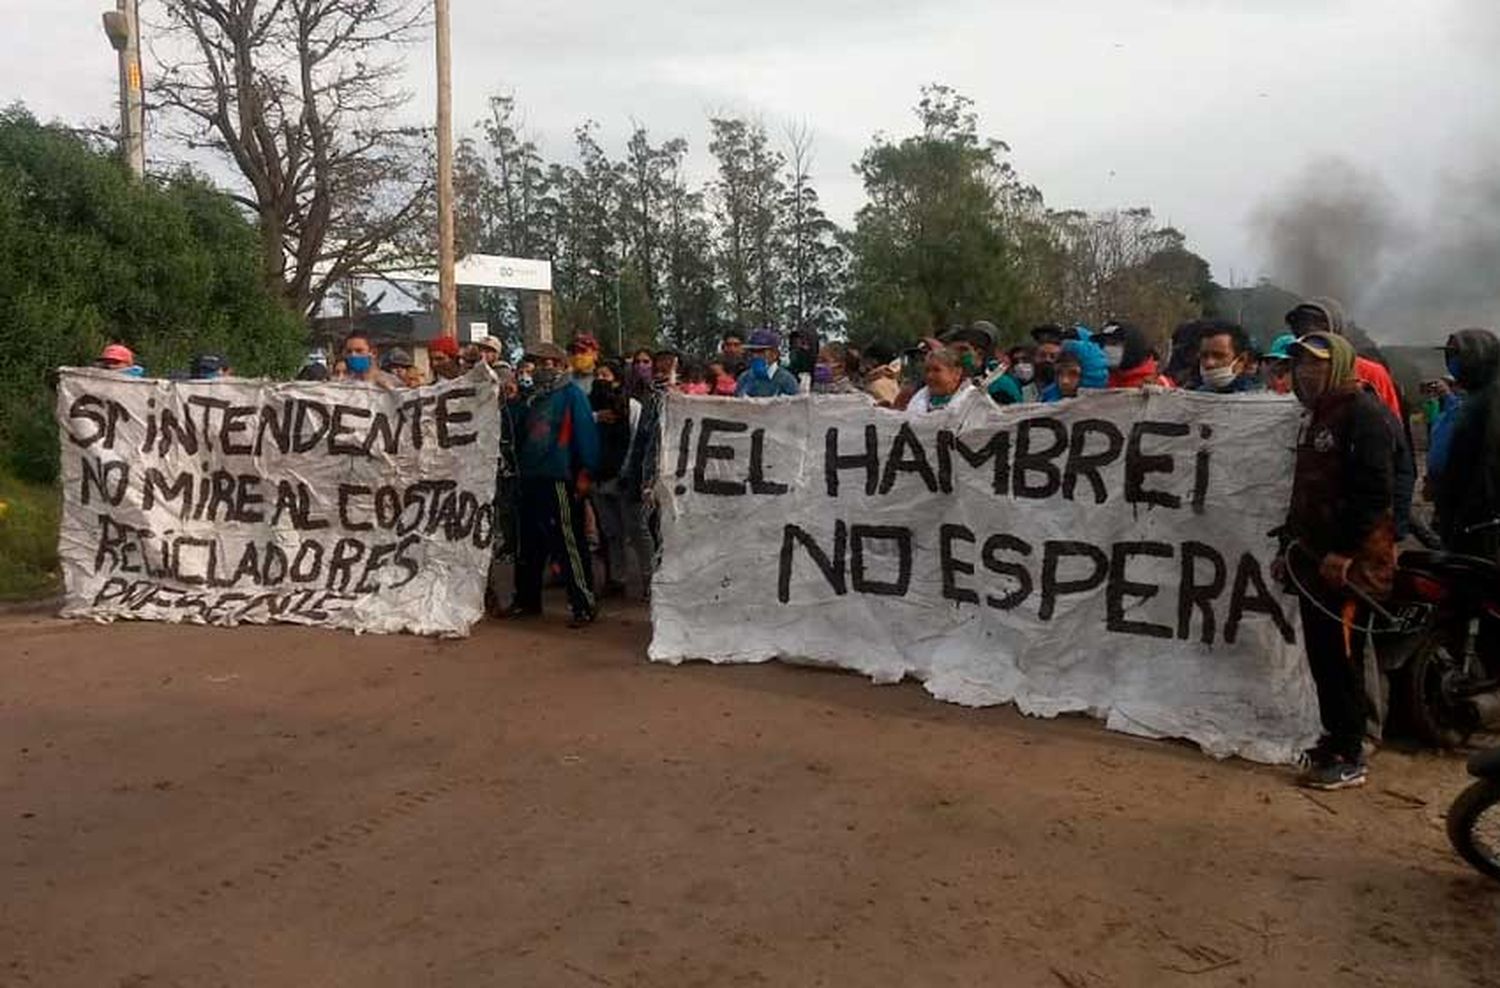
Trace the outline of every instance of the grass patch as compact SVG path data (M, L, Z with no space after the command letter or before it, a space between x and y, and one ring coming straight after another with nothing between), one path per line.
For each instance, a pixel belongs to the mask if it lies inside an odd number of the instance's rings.
M16 600L43 596L56 592L61 584L58 555L58 529L60 509L60 494L55 486L26 483L0 470L0 534L0 600Z

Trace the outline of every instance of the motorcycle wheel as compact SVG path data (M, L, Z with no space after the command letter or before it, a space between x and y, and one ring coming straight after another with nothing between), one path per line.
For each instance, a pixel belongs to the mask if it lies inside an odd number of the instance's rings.
M1447 814L1447 831L1451 844L1460 856L1481 873L1493 879L1500 880L1500 779L1482 779L1470 785L1454 801Z
M1457 665L1449 655L1447 647L1435 636L1430 636L1415 648L1405 664L1391 674L1391 691L1393 704L1399 712L1399 722L1421 743L1442 748L1452 748L1463 744L1472 732L1463 711L1455 707L1448 699L1445 683L1457 672Z

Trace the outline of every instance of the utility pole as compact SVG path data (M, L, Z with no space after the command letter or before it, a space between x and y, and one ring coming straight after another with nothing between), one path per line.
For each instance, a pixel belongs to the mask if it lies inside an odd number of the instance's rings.
M118 55L121 122L121 150L127 165L137 179L144 177L144 109L140 52L138 0L116 0L116 10L103 13L104 30Z
M436 53L438 80L437 121L438 157L437 189L439 217L438 263L439 267L439 311L442 336L457 339L457 327L452 170L453 164L451 57L449 0L435 0Z

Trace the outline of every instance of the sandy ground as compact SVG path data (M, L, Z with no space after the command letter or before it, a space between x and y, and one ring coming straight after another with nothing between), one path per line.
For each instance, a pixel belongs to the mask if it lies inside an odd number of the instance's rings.
M775 985L1424 985L1500 984L1500 889L1462 868L1444 843L1441 813L1465 777L1456 759L1382 753L1369 789L1311 798L1288 786L1285 772L1209 759L1184 746L1126 739L1078 718L1048 722L939 704L911 685L877 687L856 676L786 667L657 667L644 662L645 616L639 613L575 633L559 621L485 626L463 643L267 627L232 631L155 625L84 626L19 616L0 620L0 984L52 986Z

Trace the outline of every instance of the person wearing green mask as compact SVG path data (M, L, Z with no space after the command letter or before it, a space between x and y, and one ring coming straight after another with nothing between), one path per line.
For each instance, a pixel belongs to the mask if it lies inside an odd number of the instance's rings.
M1395 443L1380 399L1361 385L1356 375L1354 347L1333 333L1315 332L1302 336L1291 348L1293 390L1308 412L1296 449L1292 496L1282 538L1287 551L1276 570L1299 595L1306 653L1317 694L1323 733L1316 745L1306 753L1302 785L1327 791L1363 785L1367 779L1363 748L1366 719L1364 646L1371 615L1368 601L1389 594L1395 571Z

